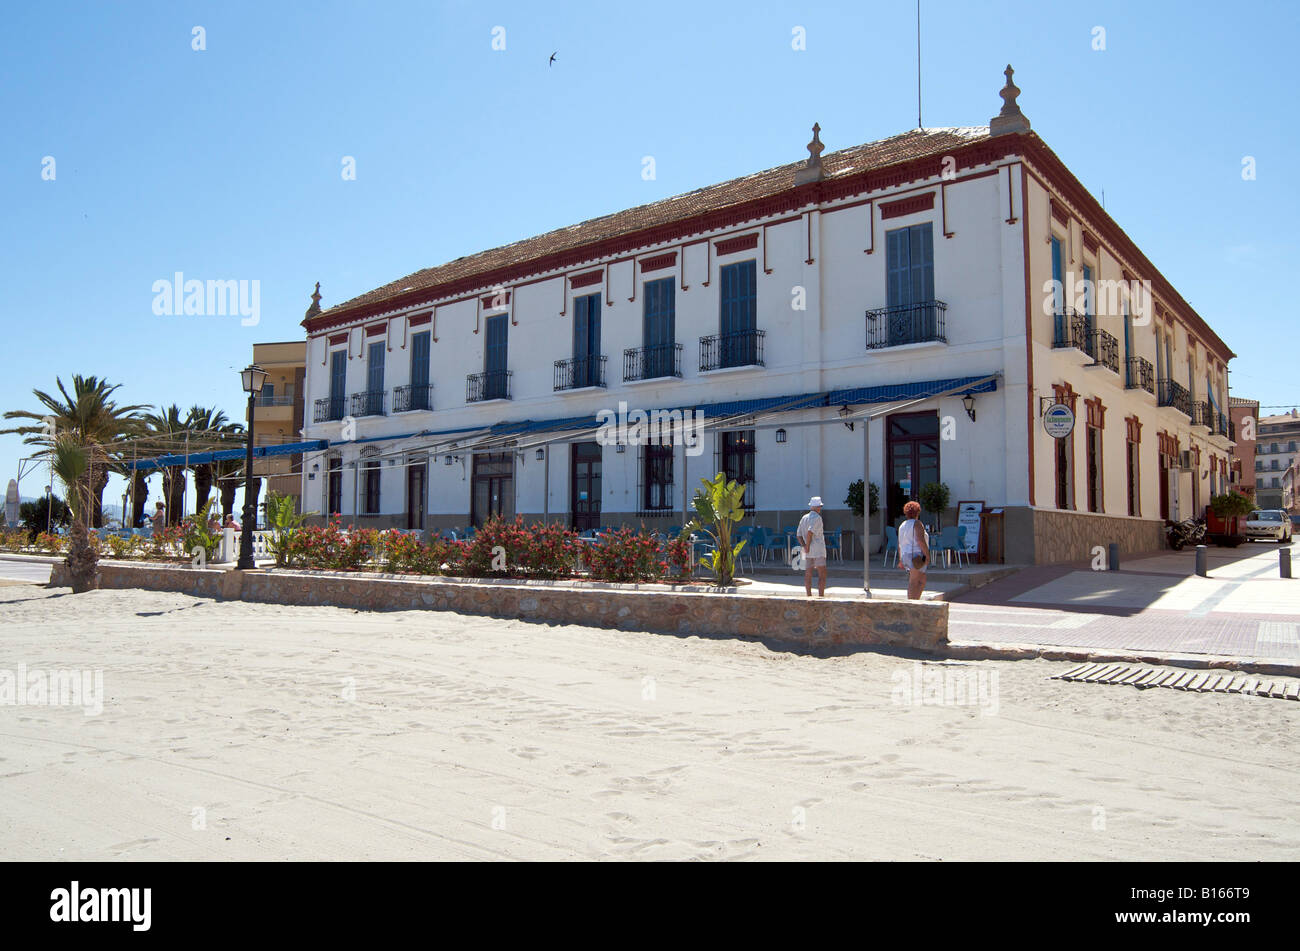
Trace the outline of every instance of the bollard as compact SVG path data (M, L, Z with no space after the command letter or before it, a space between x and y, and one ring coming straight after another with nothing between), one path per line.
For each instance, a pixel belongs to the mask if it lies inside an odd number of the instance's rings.
M1110 571L1119 571L1119 544L1111 542L1108 546L1108 567Z
M1284 579L1288 579L1292 578L1291 560L1291 552L1289 548L1279 548L1279 565L1280 577Z
M1204 545L1197 545L1195 555L1195 575L1202 577L1207 577L1207 547Z

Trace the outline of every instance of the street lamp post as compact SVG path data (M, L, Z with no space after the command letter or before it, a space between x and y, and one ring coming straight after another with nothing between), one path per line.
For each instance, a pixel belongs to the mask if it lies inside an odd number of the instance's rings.
M241 371L242 386L248 397L247 415L246 476L244 495L243 520L241 527L240 554L236 568L246 570L255 568L253 549L253 534L256 523L256 505L253 495L253 435L256 397L262 389L268 374L255 363Z

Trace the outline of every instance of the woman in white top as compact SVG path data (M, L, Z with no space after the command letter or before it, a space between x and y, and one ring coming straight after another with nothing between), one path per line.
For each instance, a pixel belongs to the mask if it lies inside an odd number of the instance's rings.
M898 534L899 564L902 569L909 572L908 591L908 599L919 600L926 584L926 569L929 558L928 538L924 527L919 520L921 509L917 501L910 501L905 504L903 512L907 520L900 524Z

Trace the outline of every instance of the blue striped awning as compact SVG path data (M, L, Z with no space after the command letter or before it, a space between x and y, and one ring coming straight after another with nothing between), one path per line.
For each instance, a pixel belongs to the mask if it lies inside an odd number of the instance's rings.
M186 454L171 454L129 462L123 467L128 471L144 471L179 466L191 466L207 464L218 461L245 459L247 451L246 447L226 450L216 450ZM328 440L313 440L304 442L271 446L254 447L253 454L255 459L267 457L287 455L322 450L328 447Z

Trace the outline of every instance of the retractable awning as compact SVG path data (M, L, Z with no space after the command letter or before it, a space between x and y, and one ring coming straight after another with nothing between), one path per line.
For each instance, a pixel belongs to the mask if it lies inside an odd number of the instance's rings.
M171 454L128 462L123 467L128 471L145 471L178 466L192 466L227 460L240 460L246 458L247 448L234 448L225 450L214 450L184 454ZM328 448L328 440L313 440L304 442L270 446L254 447L253 453L254 459L279 456L322 450Z

